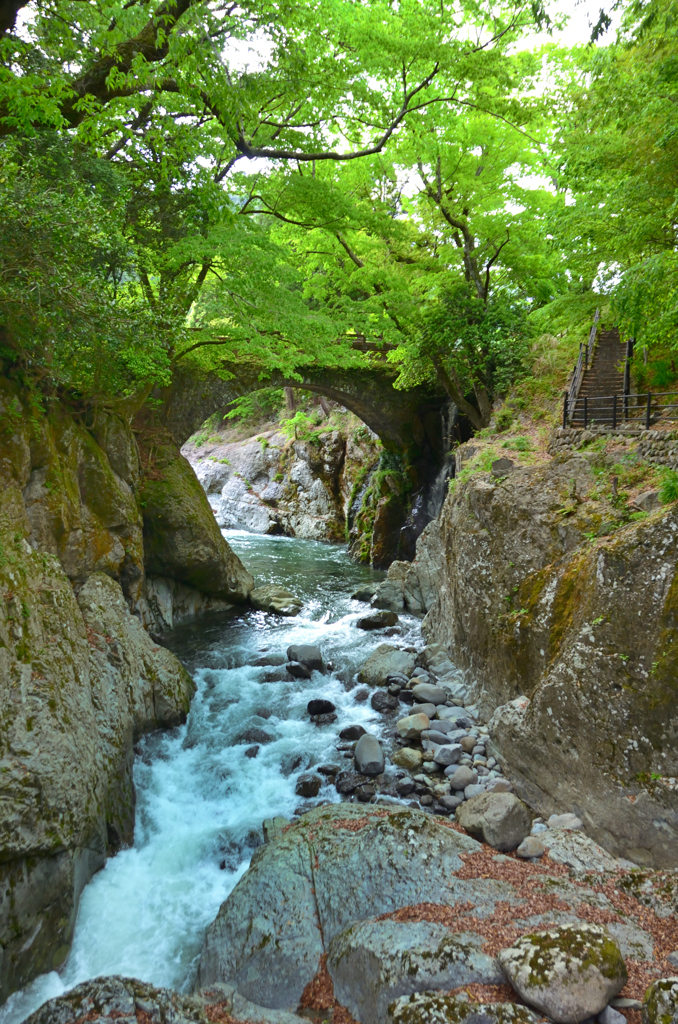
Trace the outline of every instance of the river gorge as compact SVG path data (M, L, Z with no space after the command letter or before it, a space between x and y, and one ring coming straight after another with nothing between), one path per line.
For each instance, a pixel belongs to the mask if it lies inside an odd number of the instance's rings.
M298 529L309 537L345 532L364 449L356 448L347 475L346 450L331 431L314 443L254 438L197 466L200 481L168 432L143 424L134 430L112 416L89 427L65 415L15 415L0 450L0 555L6 608L0 653L4 691L3 817L2 1024L86 1020L299 1022L349 1014L361 1024L406 1021L405 995L477 985L528 1024L533 1011L507 1003L515 946L534 927L578 928L576 942L604 943L614 981L595 998L629 1000L634 1013L649 982L668 973L678 946L674 880L678 859L674 638L678 528L672 503L630 517L600 491L606 464L588 438L561 435L536 458L495 450L506 441L474 440L455 448L454 481L417 541L414 560L392 560L384 572L351 558L345 544L285 535ZM251 516L255 512L263 532L219 527L216 517ZM319 648L324 666L309 668L286 652L302 644ZM421 1007L437 1020L466 1020L468 1007ZM278 476L286 506L266 505L266 489ZM5 384L5 410L17 410L12 384ZM390 473L368 463L386 491Z

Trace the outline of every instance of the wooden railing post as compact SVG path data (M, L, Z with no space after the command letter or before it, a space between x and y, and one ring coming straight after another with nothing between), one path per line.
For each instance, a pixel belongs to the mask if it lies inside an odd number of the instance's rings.
M588 399L587 401L587 396L584 396L584 429L588 428L587 427L588 411L587 407Z
M650 430L649 429L650 425L651 409L651 393L647 393L646 404L646 429Z
M616 429L617 419L617 395L614 395L613 398L612 423L612 430Z

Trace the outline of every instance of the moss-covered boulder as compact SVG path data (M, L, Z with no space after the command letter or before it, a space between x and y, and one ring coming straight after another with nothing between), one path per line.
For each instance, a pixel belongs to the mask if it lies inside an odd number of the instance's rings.
M99 1024L111 1024L123 1022L161 1021L173 1024L209 1024L202 1002L168 989L156 987L134 979L113 976L93 979L77 986L64 994L47 1002L28 1018L25 1024L80 1024L85 1021L95 1021Z
M205 594L237 603L245 602L255 583L222 535L206 496L190 464L181 454L170 435L159 429L139 436L144 474L139 496L143 519L144 550L146 570L150 576L172 579L190 586Z
M526 1007L515 1003L480 1003L471 1001L465 993L453 995L435 991L430 991L402 997L394 1001L389 1007L389 1016L394 1024L537 1024L539 1017Z
M508 948L499 953L498 959L504 973L513 987L527 1004L541 1011L558 1024L574 1024L597 1015L621 991L627 980L627 971L618 943L603 927L581 923L525 935Z
M642 1015L643 1024L678 1024L678 977L670 977L657 980L650 985L646 992L643 1000Z

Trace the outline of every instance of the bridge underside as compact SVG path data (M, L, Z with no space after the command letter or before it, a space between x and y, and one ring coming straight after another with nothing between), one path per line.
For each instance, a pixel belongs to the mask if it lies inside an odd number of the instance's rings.
M449 433L450 403L446 393L433 387L421 386L401 392L393 387L398 372L387 366L334 369L308 367L299 369L300 379L292 379L276 371L262 377L260 367L241 366L233 379L224 380L215 373L199 371L190 366L176 368L171 386L155 394L160 401L153 412L148 408L147 417L167 428L180 446L214 413L222 410L237 398L264 388L289 386L308 390L338 402L357 416L378 435L389 458L388 465L400 482L399 488L387 487L377 504L372 537L372 564L383 568L396 558L411 559L414 555L414 542L425 522L415 522L410 515L414 496L421 497L439 472L451 445Z
M263 378L259 368L242 368L233 379L223 380L216 374L180 367L175 371L172 384L157 395L162 399L160 418L181 446L211 414L223 409L237 398L264 388L288 386L309 390L336 401L354 413L379 436L386 450L403 455L408 464L422 457L436 461L443 457L444 440L443 420L450 401L443 391L421 386L408 391L399 391L392 387L398 373L390 368L349 369L303 368L299 370L301 380L288 378L276 371Z

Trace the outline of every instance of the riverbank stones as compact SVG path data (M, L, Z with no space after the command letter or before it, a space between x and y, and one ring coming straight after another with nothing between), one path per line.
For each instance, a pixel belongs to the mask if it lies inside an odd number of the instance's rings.
M601 926L581 923L529 934L498 954L498 959L504 973L516 992L531 1006L541 1011L558 1024L575 1024L595 1016L620 992L627 980L626 966L616 940Z
M412 771L419 770L423 762L423 755L422 751L409 747L404 747L394 753L392 757L393 763L399 767Z
M457 821L473 836L483 840L494 848L502 852L512 852L529 835L531 827L531 815L525 804L512 794L485 792L467 799L456 811Z
M419 739L422 733L429 728L430 721L427 715L419 713L415 713L399 720L396 724L397 729L401 737L405 739Z
M366 734L366 730L363 726L356 724L344 728L340 731L339 736L340 739L346 741L356 741Z
M330 714L336 711L335 705L329 700L320 698L316 698L309 701L307 705L307 711L309 715L313 716Z
M433 761L442 767L448 767L456 763L461 755L462 749L459 744L446 744L436 748L434 755Z
M476 784L478 779L477 772L467 766L462 765L458 767L452 765L445 769L445 775L448 777L451 788L458 791L464 791L468 786Z
M394 710L398 707L399 703L398 697L384 690L377 690L372 696L370 702L372 708L379 713L387 713Z
M439 687L426 682L422 682L412 686L412 690L418 702L432 704L435 706L444 705L447 699L447 695L446 691Z

